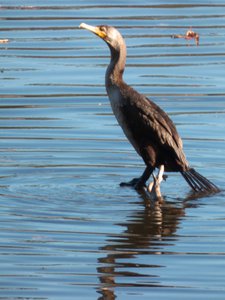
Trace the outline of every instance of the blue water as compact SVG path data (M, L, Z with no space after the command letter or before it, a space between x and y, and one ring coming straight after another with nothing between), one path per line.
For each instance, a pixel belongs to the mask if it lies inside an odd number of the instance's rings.
M225 25L225 1L195 1L138 1L115 1L111 4L104 4L100 1L28 1L6 1L0 0L0 39L9 39L8 43L0 45L0 153L0 299L110 299L225 299L225 199L224 195L225 111L224 31ZM175 123L184 143L185 152L191 165L221 188L222 192L208 197L193 197L187 184L179 174L170 174L168 180L162 184L163 203L149 206L147 198L128 188L120 188L119 183L142 174L144 165L124 136L112 113L104 86L104 75L109 59L109 52L106 44L89 32L77 28L81 22L112 25L117 27L126 39L128 54L124 80L152 99L168 113ZM174 34L184 34L191 26L200 36L200 46L196 46L194 41L170 38Z

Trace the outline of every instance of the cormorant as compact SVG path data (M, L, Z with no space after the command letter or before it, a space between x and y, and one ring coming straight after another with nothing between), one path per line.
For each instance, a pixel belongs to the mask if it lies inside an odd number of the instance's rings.
M180 172L191 188L196 192L206 192L208 193L220 191L217 186L190 167L183 151L182 141L178 133L174 124L167 114L157 105L152 101L125 83L123 79L123 73L125 68L126 58L126 44L121 34L116 28L106 25L101 25L96 27L81 23L79 27L91 31L106 42L109 47L111 54L111 61L106 71L105 80L106 89L111 105L113 112L119 124L122 128L126 136L137 152L142 158L145 163L146 167L140 178L135 178L129 182L120 184L123 186L133 186L138 190L143 188L151 175L155 168L159 168L161 172L164 168L166 172Z

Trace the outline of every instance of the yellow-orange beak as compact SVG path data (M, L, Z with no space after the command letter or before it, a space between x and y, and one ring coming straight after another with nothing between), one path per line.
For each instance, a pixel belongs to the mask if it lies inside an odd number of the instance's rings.
M100 30L100 29L97 25L96 27L89 25L85 23L81 23L79 26L79 28L86 29L92 32L101 38L104 39L106 38L106 33Z

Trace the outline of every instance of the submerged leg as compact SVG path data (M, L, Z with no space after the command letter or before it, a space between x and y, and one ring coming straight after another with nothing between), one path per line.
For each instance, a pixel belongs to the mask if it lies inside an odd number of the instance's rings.
M140 178L135 178L128 182L124 182L120 183L120 186L124 187L125 186L129 186L133 187L138 190L143 188L144 187L146 182L149 178L151 175L153 171L153 168L148 166L147 166L145 170Z

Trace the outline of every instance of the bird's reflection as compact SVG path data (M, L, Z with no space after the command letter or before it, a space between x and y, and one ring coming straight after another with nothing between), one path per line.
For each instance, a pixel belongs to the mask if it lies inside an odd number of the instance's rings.
M183 201L179 201L179 203L166 201L161 197L154 201L149 198L149 194L143 191L140 194L143 210L138 211L129 216L125 222L121 224L115 224L126 228L118 237L109 236L107 240L107 244L99 249L101 252L106 253L106 255L98 259L99 266L97 270L98 271L100 283L98 293L102 295L97 300L111 300L116 299L115 287L134 286L130 283L127 283L127 278L136 277L151 277L150 286L159 285L157 282L157 278L154 274L148 275L140 273L140 268L153 268L160 267L150 263L146 264L136 264L132 262L132 258L134 258L138 255L149 254L162 254L162 249L165 244L169 246L176 239L175 234L181 217L185 216L185 207L196 206L196 202L190 201L194 199L194 195L188 195ZM125 283L122 283L122 279L126 277ZM138 271L134 272L129 271L130 269Z

